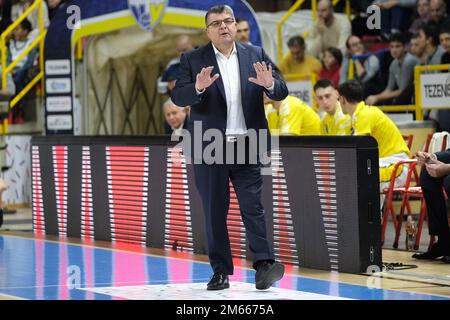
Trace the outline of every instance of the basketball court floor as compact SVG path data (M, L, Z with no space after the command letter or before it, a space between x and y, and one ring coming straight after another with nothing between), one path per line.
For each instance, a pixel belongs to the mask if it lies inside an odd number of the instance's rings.
M4 231L0 234L0 299L63 300L157 300L268 300L338 300L347 299L372 300L450 300L450 266L439 261L429 262L418 262L410 258L411 253L394 250L383 250L383 261L417 265L417 268L401 270L387 270L369 275L356 275L292 267L287 266L285 277L272 288L265 291L256 290L254 286L254 272L247 261L235 260L235 274L230 278L231 289L213 292L204 289L212 273L206 256L194 255L189 253L158 250L127 245L102 242L82 242L78 239L69 239L63 240L50 236L38 239L30 232Z

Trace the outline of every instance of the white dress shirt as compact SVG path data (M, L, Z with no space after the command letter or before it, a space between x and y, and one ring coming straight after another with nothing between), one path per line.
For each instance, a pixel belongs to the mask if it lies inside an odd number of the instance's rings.
M247 134L247 129L243 111L241 89L241 84L239 64L236 46L234 43L232 52L229 58L225 57L213 44L213 47L220 72L225 91L227 107L227 120L226 135L230 135Z

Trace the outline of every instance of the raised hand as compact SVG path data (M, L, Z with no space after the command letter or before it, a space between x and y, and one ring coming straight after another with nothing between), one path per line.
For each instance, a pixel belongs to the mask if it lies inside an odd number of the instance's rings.
M253 65L255 69L257 76L257 78L250 77L248 80L253 83L266 88L270 88L273 84L274 83L272 73L272 66L269 64L268 68L266 64L263 60L262 64L261 62L254 63Z
M211 77L211 73L214 68L213 66L209 66L211 67L203 68L201 71L196 77L196 84L195 86L198 91L201 92L205 89L212 85L220 76L220 74L215 74L215 75Z

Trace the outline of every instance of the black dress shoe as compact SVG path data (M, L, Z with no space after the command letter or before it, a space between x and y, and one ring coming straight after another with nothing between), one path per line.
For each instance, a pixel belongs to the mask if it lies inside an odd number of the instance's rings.
M229 288L229 280L228 275L221 273L215 273L207 285L207 290L221 290Z
M255 277L255 283L256 289L260 290L264 290L270 288L274 283L282 278L284 274L284 267L281 263L277 262L264 261L264 262L259 263Z
M443 262L449 264L450 264L450 255L446 255L448 256L444 256L442 259Z
M422 260L433 260L445 255L445 254L438 243L435 243L427 252L420 254L416 253L411 257L417 259Z

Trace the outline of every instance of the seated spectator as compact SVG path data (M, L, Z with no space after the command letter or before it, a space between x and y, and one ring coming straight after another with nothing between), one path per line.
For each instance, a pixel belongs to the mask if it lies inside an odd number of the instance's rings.
M320 135L320 118L311 107L296 97L288 96L284 101L274 101L272 100L264 94L265 109L266 117L268 121L268 126L272 135L293 135L297 136L308 135Z
M423 152L418 152L416 156L418 164L425 167L421 172L420 182L427 208L429 231L429 235L436 235L438 239L427 252L421 254L417 253L411 257L423 260L434 260L442 256L442 262L450 263L450 230L448 220L445 196L443 190L449 195L450 193L450 148L443 152L439 152L434 154L430 154Z
M448 16L447 11L447 3L443 0L430 0L430 18L431 18L428 24L433 26L438 30L439 30L444 27L449 27L450 25L450 16Z
M250 26L247 19L243 18L237 18L236 21L237 25L236 26L237 31L236 32L236 40L241 42L245 44L251 44L250 39Z
M18 0L12 7L11 12L11 16L13 21L15 21L22 16L25 11L33 4L35 0ZM38 9L35 9L27 18L31 24L32 28L32 32L30 34L30 38L36 38L39 33L39 16ZM43 24L44 28L47 28L49 24L48 12L48 8L46 2L42 0L43 14Z
M419 33L421 40L425 42L425 53L427 57L425 61L425 65L436 65L441 64L442 57L445 51L440 45L439 36L439 30L433 26L428 25L420 29Z
M178 56L170 61L167 66L163 74L157 81L157 87L160 94L170 94L170 91L174 88L174 83L170 84L168 82L162 79L169 76L164 74L167 72L171 72L175 69L179 68L180 62L180 58L182 54L195 48L194 47L192 40L188 35L181 35L176 38L175 44L175 48L178 54ZM175 77L176 79L176 74Z
M429 0L417 0L416 7L416 15L409 29L408 28L409 33L413 35L419 32L419 29L424 26L427 25L431 18L430 19L429 4Z
M416 0L377 0L372 3L381 8L381 35L387 39L389 39L390 35L396 33L405 31L402 27L407 23L407 19L410 14L410 9L416 5Z
M321 135L351 135L351 125L350 116L343 114L339 101L339 94L330 80L323 79L325 80L320 80L315 84L314 89L316 99L319 109L324 111L325 115L321 121Z
M309 51L313 56L317 57L329 47L333 47L337 48L343 52L345 51L345 42L351 34L351 26L350 22L346 16L339 16L334 14L334 9L331 0L320 0L317 4L317 22L313 28L311 35L311 43L308 44Z
M188 118L189 108L187 107L184 108L176 106L170 98L163 105L163 111L167 126L166 127L166 134L171 134L173 133L177 135L181 135L181 130L186 128L186 122Z
M351 116L351 129L352 135L369 135L377 140L379 152L379 167L380 191L389 186L390 178L395 164L400 160L404 160L409 159L409 150L399 130L389 117L384 114L379 108L366 105L362 99L363 95L362 87L358 81L350 81L341 85L339 89L340 96L339 100L341 104L343 112ZM395 182L395 186L402 186L406 182L407 170L407 166L403 166L399 172ZM380 206L385 198L382 198Z
M425 51L426 47L426 41L424 41L421 37L420 33L419 32L412 35L410 43L410 51L419 61L420 65L422 65L426 64L427 56Z
M30 46L33 41L30 36L30 33L32 29L31 23L25 18L16 28L13 33L13 39L11 39L9 46L9 54L8 65L13 61L15 61L22 53L25 50ZM18 93L26 86L28 78L28 71L33 65L36 59L37 51L35 47L31 52L18 62L12 71L12 74L16 88L16 93Z
M394 33L390 39L390 53L394 59L391 64L389 70L389 77L388 84L384 91L379 94L369 96L366 100L366 103L370 105L379 105L383 104L388 105L401 105L410 104L413 102L414 84L414 67L419 64L419 60L411 54L406 51L406 41L405 36L399 33Z
M332 81L334 86L338 86L339 84L340 71L343 58L341 51L339 49L331 47L325 50L322 60L322 69L319 75L319 79L328 79Z
M347 54L344 59L340 75L340 84L344 83L349 80L349 73L350 61L353 60L354 66L354 79L360 81L364 89L365 97L369 96L369 95L378 93L385 88L380 88L380 80L378 76L380 69L380 62L378 58L375 54L367 54L364 46L360 38L356 36L350 36L346 42Z
M442 48L443 48L445 52L442 56L441 60L441 64L450 64L450 27L448 28L444 28L440 30L440 44Z
M291 38L288 42L289 51L286 55L281 61L278 66L283 76L290 74L304 74L302 75L313 73L318 74L321 70L322 66L319 60L310 55L306 54L306 45L303 37L299 36L296 36Z

